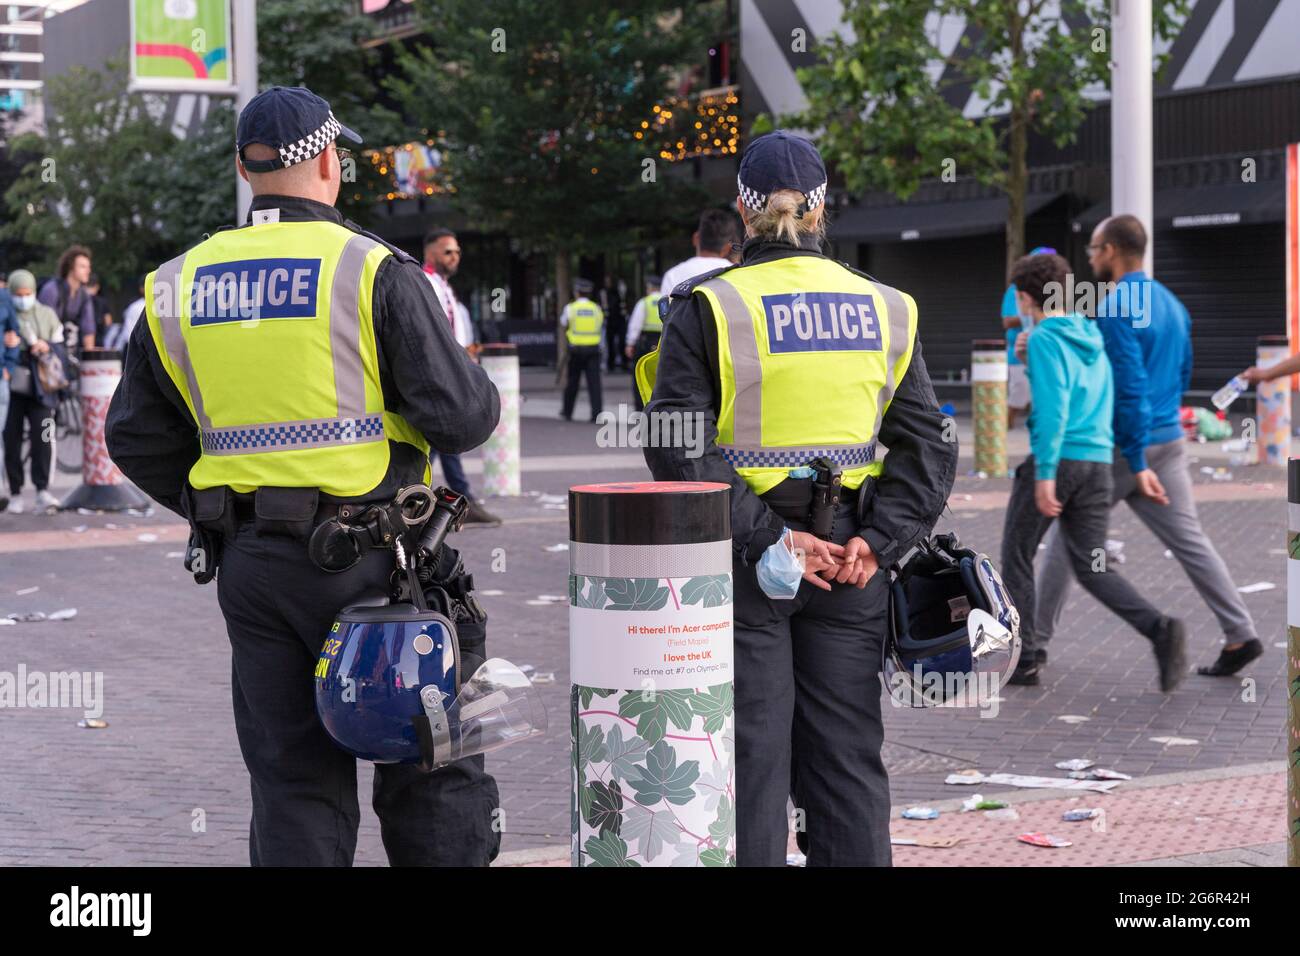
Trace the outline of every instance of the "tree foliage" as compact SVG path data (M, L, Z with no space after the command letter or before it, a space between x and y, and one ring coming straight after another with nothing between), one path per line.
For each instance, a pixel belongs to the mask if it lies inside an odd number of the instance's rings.
M401 73L388 82L413 124L438 133L453 201L477 223L509 233L528 249L551 253L594 252L662 235L682 219L693 219L705 198L681 177L671 175L643 127L686 69L699 62L720 25L715 4L683 5L677 0L649 0L635 4L580 0L558 4L521 0L417 0L418 11L434 39L431 45L408 48L399 59Z
M1027 180L1026 151L1031 130L1062 146L1072 142L1093 100L1087 93L1109 84L1111 47L1110 0L844 0L843 20L849 31L818 40L816 64L797 71L810 105L802 114L781 118L784 123L820 132L822 154L840 170L850 190L884 189L906 200L925 179L939 178L947 163L956 173L1002 189L1009 196L1008 263L1023 252L1023 204ZM1158 0L1153 14L1157 35L1170 36L1186 17L1187 0ZM939 39L960 18L968 25L956 47L945 54ZM964 116L968 89L985 106L978 117Z
M234 108L229 98L212 97L203 123L194 135L182 140L170 128L166 96L126 92L126 64L113 61L100 70L78 68L46 82L46 131L16 138L4 157L12 167L2 199L7 213L0 227L0 242L40 253L30 265L49 274L61 250L73 242L87 245L107 289L134 296L137 277L235 219ZM398 127L395 114L378 103L373 50L362 45L374 28L350 0L263 0L258 4L259 86L304 85L328 100L338 117L376 145L392 141ZM363 180L360 190L345 183L339 202L346 215L364 220L364 204L352 201L353 192L374 193ZM358 163L358 180L372 175L368 164Z
M125 92L125 73L119 63L103 73L77 67L66 76L51 78L46 85L46 135L29 133L17 138L11 147L22 172L4 194L10 221L0 228L0 234L43 250L43 258L33 264L39 272L51 272L61 249L74 242L89 246L94 254L94 267L109 288L133 287L142 261L160 260L167 252L172 223L161 197L176 155L178 139L162 125L159 99Z

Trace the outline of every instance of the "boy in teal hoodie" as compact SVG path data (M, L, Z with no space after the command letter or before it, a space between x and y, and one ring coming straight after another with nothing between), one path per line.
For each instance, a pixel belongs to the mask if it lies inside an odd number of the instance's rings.
M1112 484L1114 385L1102 335L1092 320L1063 311L1063 297L1069 265L1059 254L1023 256L1013 267L1011 280L1017 290L1021 315L1033 321L1032 331L1022 334L1033 409L1029 421L1031 455L1017 468L1005 519L1002 556L1004 582L1021 616L1022 655L1011 683L1038 684L1041 666L1033 634L1035 611L1033 563L1039 543L1058 516L1074 572L1083 587L1152 642L1158 665L1162 692L1171 692L1185 672L1185 627L1180 620L1162 614L1107 564L1105 548Z

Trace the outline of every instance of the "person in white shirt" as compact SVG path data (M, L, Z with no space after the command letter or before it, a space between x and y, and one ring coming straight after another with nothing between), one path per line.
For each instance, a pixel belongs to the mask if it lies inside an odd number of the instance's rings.
M738 227L735 213L727 210L717 209L706 209L700 218L698 227L691 238L697 254L665 271L661 281L661 289L664 295L670 295L674 288L681 283L717 269L728 267L733 264L729 257L738 246ZM629 342L632 331L629 327Z
M455 233L445 228L434 228L425 236L423 250L424 270L432 285L458 343L473 355L474 333L468 310L458 300L450 282L460 265L461 249ZM439 460L445 480L451 489L466 498L469 504L465 521L471 523L500 524L500 518L487 511L474 498L459 455L439 453Z
M124 312L122 322L111 325L105 330L103 344L103 348L122 351L124 360L126 347L134 327L144 313L145 303L143 296L145 277L141 276L138 283L139 297L128 305Z

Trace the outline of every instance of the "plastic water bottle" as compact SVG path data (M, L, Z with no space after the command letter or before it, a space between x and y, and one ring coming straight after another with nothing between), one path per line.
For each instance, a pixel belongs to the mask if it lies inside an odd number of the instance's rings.
M1225 410L1243 393L1249 388L1249 382L1239 375L1233 377L1227 384L1213 394L1211 401L1220 411Z

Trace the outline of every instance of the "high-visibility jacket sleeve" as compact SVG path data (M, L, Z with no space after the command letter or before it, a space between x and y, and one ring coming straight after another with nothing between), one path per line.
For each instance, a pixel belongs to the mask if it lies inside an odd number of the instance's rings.
M653 396L646 408L646 414L678 412L702 423L702 431L690 433L698 440L690 448L685 441L672 447L643 447L647 463L656 480L721 482L730 485L733 550L747 565L755 562L783 534L784 522L747 484L717 448L717 418L720 400L716 330L712 316L699 296L674 301L659 348L659 364Z

